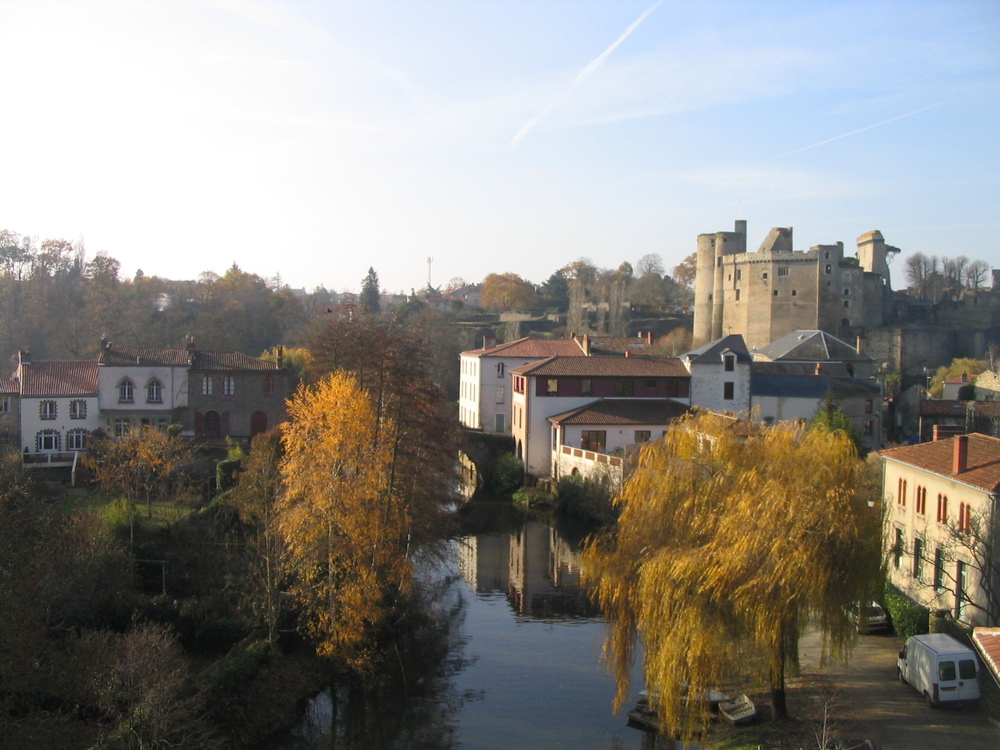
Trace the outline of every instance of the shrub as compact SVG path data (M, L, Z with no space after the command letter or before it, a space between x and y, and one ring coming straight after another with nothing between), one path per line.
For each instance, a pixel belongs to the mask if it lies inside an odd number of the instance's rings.
M905 639L911 636L927 633L929 626L929 609L914 602L903 594L894 586L887 582L884 593L885 603L890 615L895 633Z
M603 522L610 522L614 520L614 513L612 505L610 492L602 485L578 475L571 475L560 479L558 485L558 504L557 508L560 513L588 518Z
M501 495L509 495L522 486L524 479L524 467L522 462L514 453L505 453L498 457L494 464L492 474L488 479L487 486L491 492Z

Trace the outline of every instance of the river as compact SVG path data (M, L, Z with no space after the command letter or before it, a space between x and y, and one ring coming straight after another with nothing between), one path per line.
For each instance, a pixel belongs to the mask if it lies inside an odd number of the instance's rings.
M440 624L440 643L421 648L431 665L409 666L408 696L369 696L362 702L339 696L336 721L329 691L316 697L298 728L270 748L309 750L321 748L461 748L465 750L567 748L575 750L647 750L657 745L655 736L627 725L627 716L612 712L615 682L600 659L607 625L580 589L579 547L550 523L514 512L509 505L497 504L478 507L469 532L450 543L446 558L427 568L425 588L435 592L430 601L434 622ZM359 719L357 705L365 706ZM634 693L641 687L634 678Z

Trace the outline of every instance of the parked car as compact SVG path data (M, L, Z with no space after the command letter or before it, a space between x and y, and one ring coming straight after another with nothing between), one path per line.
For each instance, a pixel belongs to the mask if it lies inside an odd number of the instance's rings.
M856 624L859 633L866 633L883 632L889 630L891 626L889 615L883 607L876 602L871 602L865 606L855 605L852 611L852 617Z

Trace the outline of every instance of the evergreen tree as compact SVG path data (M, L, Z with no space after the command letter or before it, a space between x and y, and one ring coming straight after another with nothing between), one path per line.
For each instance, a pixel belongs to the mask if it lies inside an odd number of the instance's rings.
M380 310L380 302L379 281L378 276L373 267L370 267L362 283L360 295L360 304L363 312L372 315L377 315Z

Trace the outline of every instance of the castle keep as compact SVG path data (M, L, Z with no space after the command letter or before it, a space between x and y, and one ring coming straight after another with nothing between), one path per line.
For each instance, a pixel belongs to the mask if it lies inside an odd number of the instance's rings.
M756 252L747 252L746 221L735 222L735 231L698 235L693 340L696 347L730 334L742 334L751 349L762 347L794 331L802 329L823 330L848 341L861 329L878 327L891 320L892 297L888 260L900 251L886 244L879 230L867 232L859 237L856 257L845 257L843 243L813 246L809 251L794 251L792 243L792 228L773 228Z

